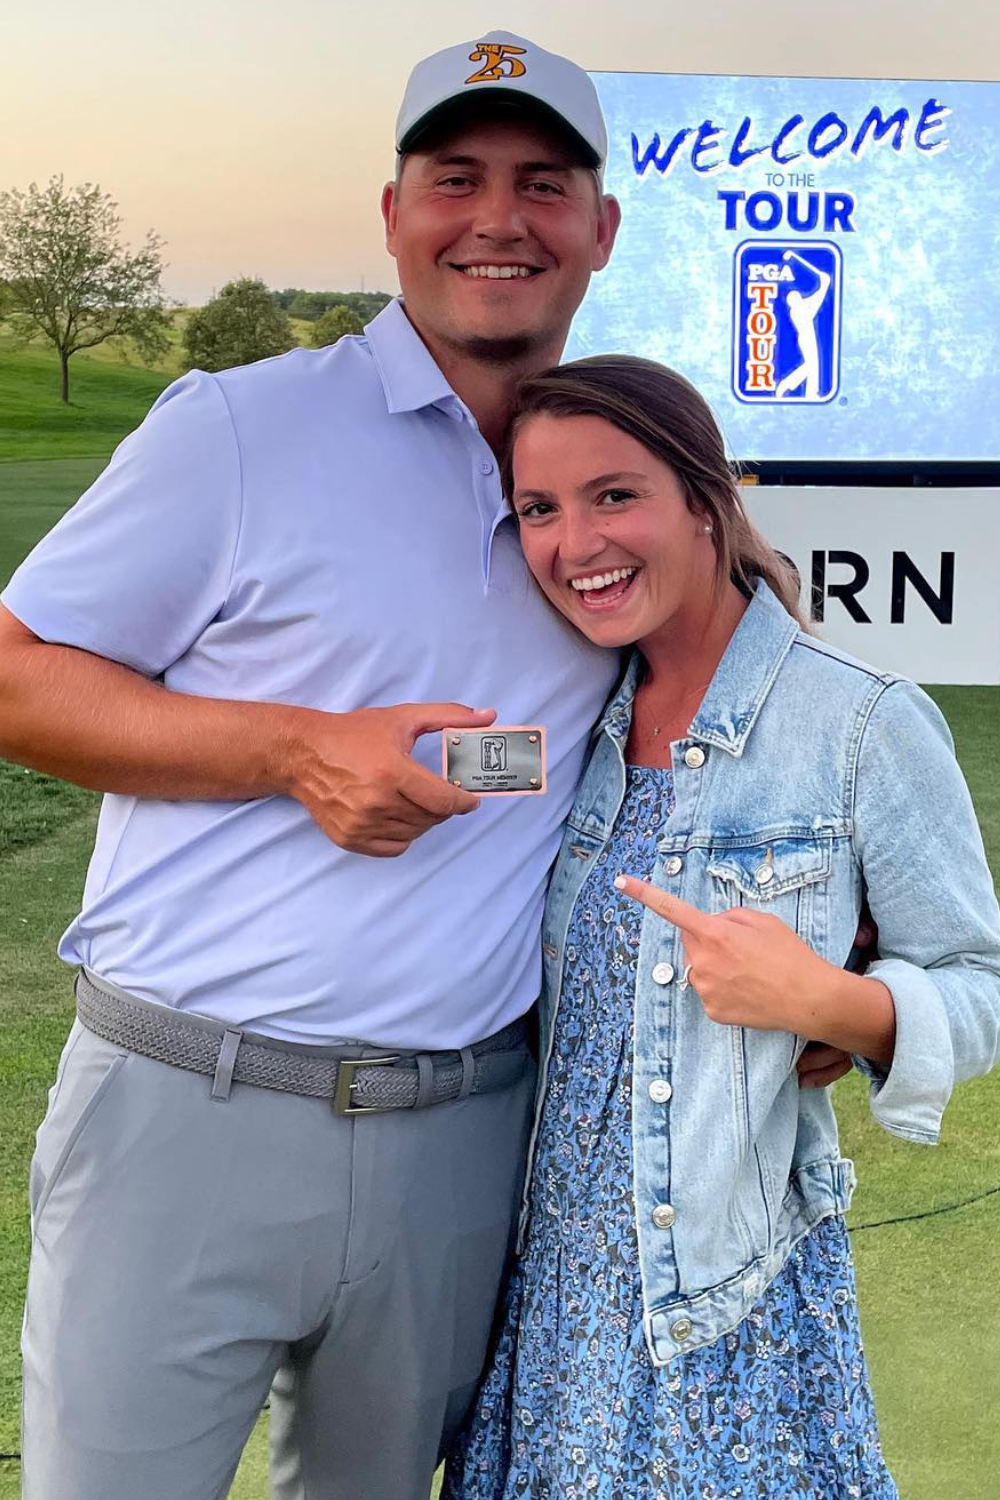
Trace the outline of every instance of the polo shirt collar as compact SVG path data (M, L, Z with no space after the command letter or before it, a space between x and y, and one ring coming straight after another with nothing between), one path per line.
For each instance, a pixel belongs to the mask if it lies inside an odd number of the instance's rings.
M385 307L364 330L384 392L389 413L413 412L436 403L451 403L459 401L405 312L401 299L396 298Z

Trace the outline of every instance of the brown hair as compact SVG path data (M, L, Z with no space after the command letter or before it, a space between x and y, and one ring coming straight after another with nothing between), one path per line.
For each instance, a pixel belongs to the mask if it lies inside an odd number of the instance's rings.
M621 355L602 355L565 364L525 379L518 388L503 463L506 494L513 495L512 450L519 426L534 414L601 417L629 435L673 469L683 487L690 510L711 520L719 586L728 578L745 594L752 594L756 578L762 577L803 630L808 628L800 610L800 583L794 566L771 546L746 516L736 475L726 456L724 441L709 405L689 381L675 371L647 359Z

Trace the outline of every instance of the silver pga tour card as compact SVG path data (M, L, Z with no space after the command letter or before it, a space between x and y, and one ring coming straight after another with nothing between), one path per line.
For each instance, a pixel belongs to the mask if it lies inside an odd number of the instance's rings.
M510 726L494 725L484 729L444 729L443 734L443 774L451 784L478 794L511 795L528 795L546 791L545 730L539 726Z

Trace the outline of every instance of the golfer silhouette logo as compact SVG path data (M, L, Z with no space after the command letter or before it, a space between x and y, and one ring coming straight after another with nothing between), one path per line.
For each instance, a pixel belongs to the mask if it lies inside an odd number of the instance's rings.
M786 250L782 257L784 262L796 261L810 273L815 288L808 293L795 289L789 290L786 299L788 315L797 336L801 362L778 383L775 392L775 400L781 400L802 387L802 398L808 401L821 400L820 356L816 325L820 311L830 291L833 279L831 275L792 250Z
M483 738L481 742L481 769L486 772L504 772L507 768L507 743L504 737L495 736Z
M840 336L842 279L842 254L835 242L744 241L737 249L735 260L733 391L742 402L795 405L828 403L838 394L840 374Z
M525 75L527 66L520 60L526 49L505 44L480 41L468 59L473 62L482 62L483 66L475 73L464 81L467 85L513 78Z

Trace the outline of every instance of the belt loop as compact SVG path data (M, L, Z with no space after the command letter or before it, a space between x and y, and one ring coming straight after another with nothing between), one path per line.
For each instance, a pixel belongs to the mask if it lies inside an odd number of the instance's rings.
M229 1100L237 1055L243 1035L241 1031L227 1028L223 1036L215 1069L211 1094L211 1099L224 1102Z
M464 1047L459 1050L462 1067L462 1080L457 1100L465 1100L471 1092L475 1078L475 1057L471 1047Z
M413 1108L417 1109L425 1107L433 1102L434 1087L434 1066L431 1057L426 1053L416 1053L415 1058L418 1075L418 1088Z

